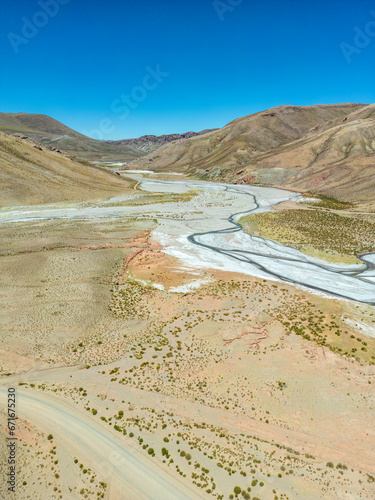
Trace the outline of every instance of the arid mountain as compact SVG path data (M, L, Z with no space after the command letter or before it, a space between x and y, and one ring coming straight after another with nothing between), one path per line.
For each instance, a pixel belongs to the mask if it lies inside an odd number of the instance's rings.
M173 134L157 136L153 135L147 135L139 137L139 138L114 141L104 141L109 144L118 145L125 145L145 153L149 153L170 142L182 139L186 139L207 133L218 129L208 129L200 132L188 132L180 134Z
M221 129L198 136L165 145L154 153L132 162L133 166L146 167L158 170L185 171L206 179L228 180L232 182L275 185L301 190L314 191L353 201L368 201L375 198L375 105L353 104L304 106L282 106L232 121Z
M43 144L58 148L78 156L92 160L111 161L128 161L139 157L145 154L127 145L117 144L112 144L96 140L81 134L48 116L39 114L13 113L0 113L0 130L9 134L19 133L31 138Z
M59 202L72 202L109 197L127 193L130 184L112 172L102 167L91 164L87 161L73 158L62 152L52 151L47 146L42 146L29 139L24 139L0 132L0 183L1 187L0 206L9 206L39 204Z
M375 105L369 105L364 110L350 114L344 118L311 131L300 139L291 143L283 145L271 151L251 160L243 171L235 171L229 175L238 182L253 182L262 184L283 186L305 191L317 192L348 201L375 202Z
M129 166L157 170L186 172L203 179L224 180L231 182L278 186L304 191L313 191L351 201L375 202L375 105L357 104L348 103L335 105L295 106L282 106L234 120L221 129L162 136L149 136L119 141L97 141L78 133L48 116L40 115L0 113L0 129L10 134L18 133L32 138L50 148L92 160L127 162Z

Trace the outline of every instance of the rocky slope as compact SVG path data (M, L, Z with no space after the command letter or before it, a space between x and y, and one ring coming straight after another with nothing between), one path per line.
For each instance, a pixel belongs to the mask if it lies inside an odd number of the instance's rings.
M210 132L212 132L217 129L209 129L199 132L188 132L180 134L171 134L158 136L152 135L145 135L138 138L133 139L129 139L114 141L105 141L106 143L116 145L124 145L144 152L149 153L170 142L182 139L187 139Z

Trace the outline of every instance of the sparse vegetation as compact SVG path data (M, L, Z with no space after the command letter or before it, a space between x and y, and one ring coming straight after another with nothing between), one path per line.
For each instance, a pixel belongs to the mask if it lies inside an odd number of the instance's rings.
M296 210L283 210L246 216L239 220L245 231L270 239L275 240L315 257L334 262L359 263L357 256L366 253L373 252L375 248L375 223L365 216L352 214L340 215L333 212L313 209L300 209Z

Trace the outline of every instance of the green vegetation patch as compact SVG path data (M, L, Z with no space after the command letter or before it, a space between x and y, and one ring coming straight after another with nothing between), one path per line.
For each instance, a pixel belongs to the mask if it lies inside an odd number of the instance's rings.
M315 198L319 200L318 202L314 202L313 206L315 207L331 209L338 210L347 210L353 208L354 205L351 203L338 200L332 197L327 196L314 193L304 193L303 196L310 198ZM312 203L304 202L310 204Z
M191 201L194 197L198 195L198 190L191 190L185 193L149 193L141 191L142 196L138 198L128 199L105 204L106 207L129 206L141 206L158 204L171 203L178 203L180 202L185 203Z
M371 222L364 216L356 214L342 215L327 211L306 209L284 210L246 216L240 219L239 223L245 231L255 235L274 240L303 252L308 255L323 259L330 262L358 263L357 255L375 251L375 222Z

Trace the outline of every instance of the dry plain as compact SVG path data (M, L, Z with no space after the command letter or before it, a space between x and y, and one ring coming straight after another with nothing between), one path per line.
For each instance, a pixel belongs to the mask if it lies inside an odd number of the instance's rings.
M0 223L1 321L1 387L15 386L19 394L17 430L19 439L17 499L36 498L169 498L322 499L350 500L375 498L374 368L375 352L375 310L372 305L336 298L282 282L237 272L190 266L167 252L157 236L161 211L169 217L197 209L197 193L159 194L134 190L126 201L113 200L115 206L147 206L147 214L97 218L61 218ZM2 409L2 451L5 455L5 414ZM215 211L221 202L218 196L211 207Z

